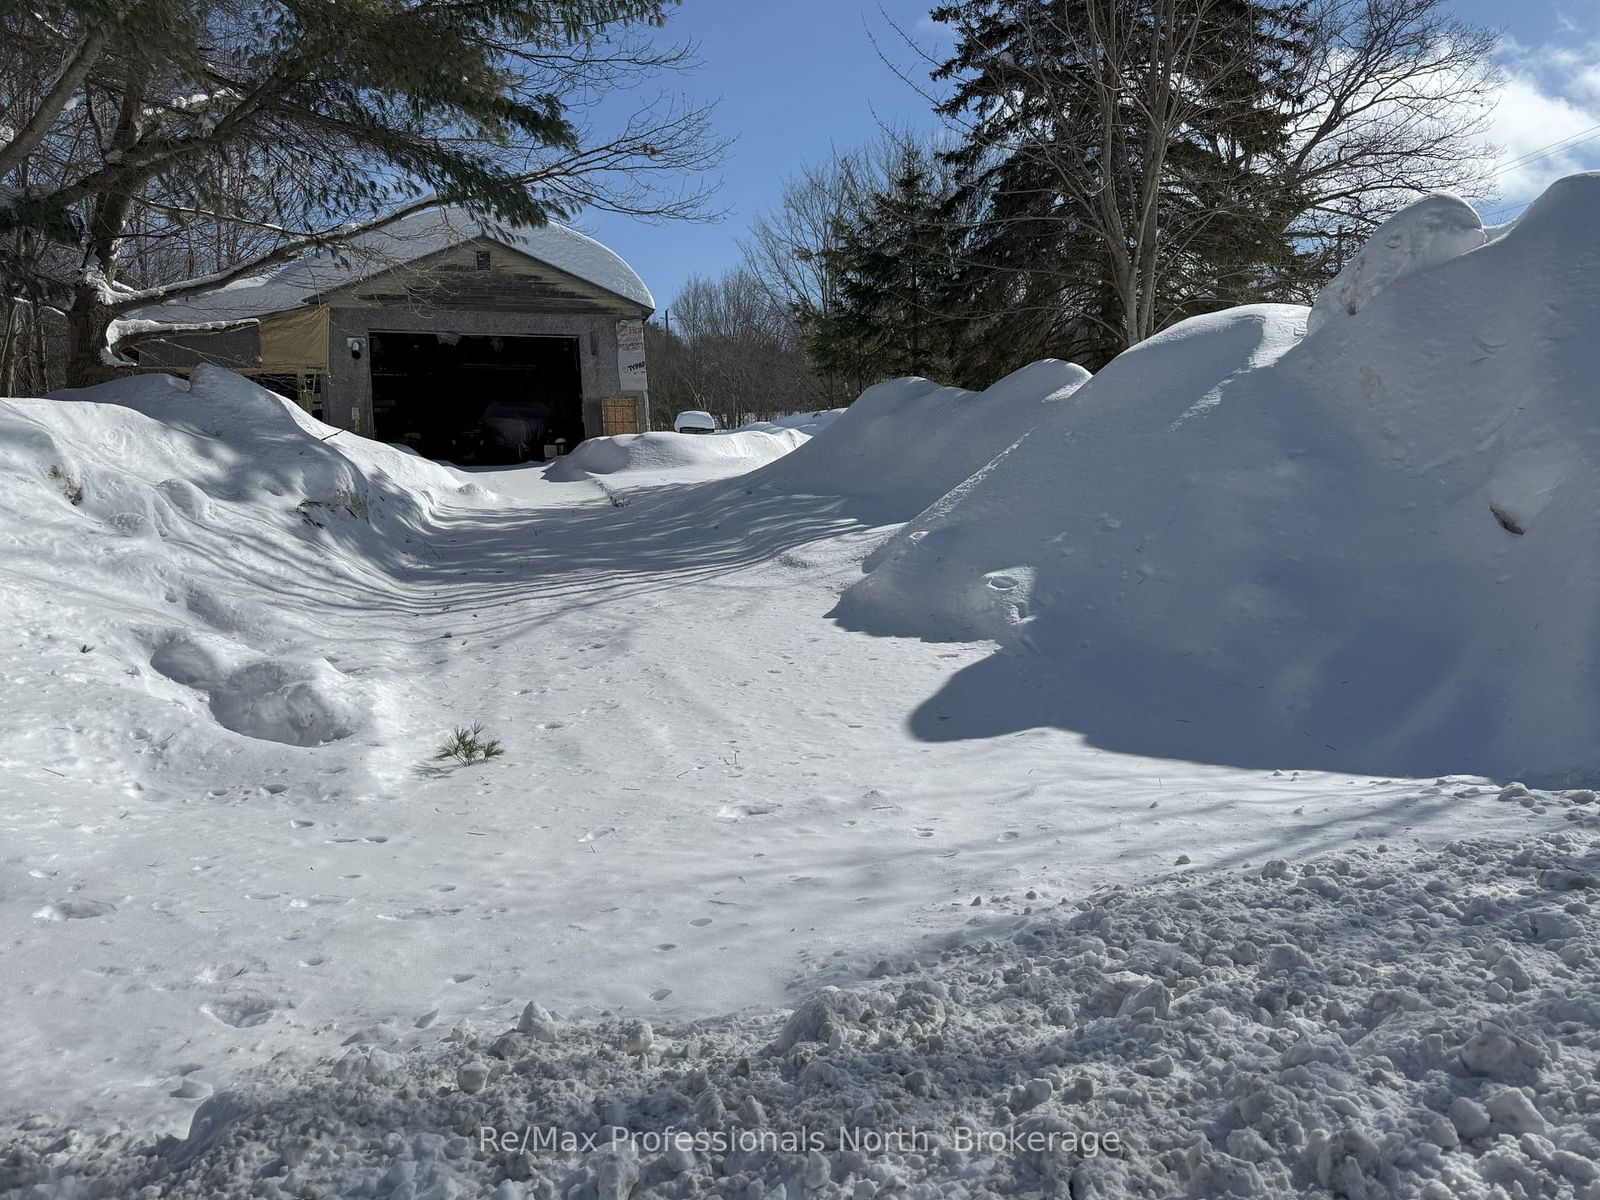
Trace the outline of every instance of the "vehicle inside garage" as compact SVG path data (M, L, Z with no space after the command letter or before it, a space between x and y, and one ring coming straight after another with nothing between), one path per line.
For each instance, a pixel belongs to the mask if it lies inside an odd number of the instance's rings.
M406 444L429 457L458 462L514 462L543 457L545 446L562 437L569 449L584 438L578 339L570 337L496 336L374 331L370 336L373 430L379 440Z

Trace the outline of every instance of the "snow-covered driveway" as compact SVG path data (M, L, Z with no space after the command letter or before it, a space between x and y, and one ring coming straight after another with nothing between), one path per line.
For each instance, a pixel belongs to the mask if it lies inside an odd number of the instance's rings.
M405 555L382 563L318 535L305 541L231 528L231 562L161 543L190 585L181 604L278 662L328 661L320 695L357 713L356 735L309 748L240 735L212 719L219 707L138 662L117 634L130 601L93 585L40 605L45 590L10 589L5 685L29 715L12 708L3 735L4 1007L14 1033L0 1067L0 1092L12 1113L99 1111L181 1132L197 1099L274 1054L323 1059L351 1038L391 1044L430 1038L454 1022L506 1023L530 997L567 1015L636 1014L660 1020L793 1002L799 992L1021 911L1188 863L1201 870L1346 846L1564 827L1563 814L1496 802L1495 788L1229 769L1111 755L1049 728L984 740L919 741L906 716L991 647L870 637L841 630L825 616L885 531L859 525L829 499L749 494L736 483L669 484L656 475L554 485L530 471L473 479L517 496L505 504L441 505ZM430 757L449 726L477 721L507 744L502 760L443 770ZM116 574L94 545L56 566L88 583Z

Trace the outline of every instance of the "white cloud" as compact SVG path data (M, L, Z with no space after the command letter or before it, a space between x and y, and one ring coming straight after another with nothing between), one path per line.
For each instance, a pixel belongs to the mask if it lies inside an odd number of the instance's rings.
M1514 213L1557 178L1582 171L1600 169L1600 45L1526 46L1512 41L1502 54L1506 75L1491 117L1488 139L1500 147L1503 169L1497 181L1502 197L1498 215L1502 219ZM1553 146L1570 141L1569 145L1552 150Z

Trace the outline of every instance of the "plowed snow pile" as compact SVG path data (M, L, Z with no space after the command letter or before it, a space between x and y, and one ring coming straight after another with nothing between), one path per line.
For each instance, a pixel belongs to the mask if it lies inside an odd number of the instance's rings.
M713 469L722 474L733 471L744 471L782 457L806 441L808 435L796 429L740 430L702 435L691 435L662 431L591 438L554 463L545 474L548 480L568 483L596 475L629 472L654 472Z
M940 639L1000 638L1001 653L959 674L913 717L913 728L928 738L974 737L1053 723L1117 750L1238 765L1310 767L1418 776L1450 771L1565 779L1593 769L1600 717L1600 411L1600 174L1557 183L1508 230L1488 234L1463 202L1434 196L1395 216L1317 304L1310 336L1304 308L1257 306L1189 320L1118 358L985 472L932 505L874 558L837 613L853 629Z
M921 378L896 379L867 389L854 403L791 455L739 481L740 488L772 494L847 498L849 510L861 519L883 524L908 520L982 467L1050 415L1091 377L1081 366L1056 360L1043 360L1018 370L980 393L939 385Z
M46 400L0 400L0 549L11 585L0 589L0 614L16 637L49 643L68 626L82 645L80 701L89 726L140 729L163 702L206 713L222 729L269 742L310 747L350 737L365 723L370 696L306 643L304 623L262 598L304 587L294 560L317 560L345 579L369 578L410 558L408 546L442 503L489 504L489 493L420 458L333 430L286 400L221 369L201 366L189 384L168 376L136 377ZM45 722L38 737L70 742L80 723L65 731ZM252 595L241 597L233 584L249 579Z
M108 524L119 536L160 540L191 527L237 528L235 521L267 522L298 535L308 527L360 542L364 553L382 557L382 541L402 541L442 503L488 503L490 494L427 459L326 426L285 399L223 369L201 365L189 383L165 374L133 377L47 399L0 399L0 470L8 479L0 498L10 535L35 535L38 518L61 528ZM353 523L330 525L333 515L357 518Z
M844 408L838 408L791 414L769 421L750 421L738 427L740 431L759 431L776 432L784 430L795 430L810 436L815 436L848 410Z

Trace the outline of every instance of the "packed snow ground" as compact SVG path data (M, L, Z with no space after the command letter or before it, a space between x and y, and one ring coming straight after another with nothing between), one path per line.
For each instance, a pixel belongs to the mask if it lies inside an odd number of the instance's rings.
M221 371L198 371L192 388L145 378L62 401L0 401L0 739L0 1009L8 1014L0 1115L16 1145L0 1182L56 1195L188 1194L469 1195L510 1175L500 1195L623 1195L628 1156L518 1164L471 1150L475 1105L534 1122L662 1125L689 1101L702 1127L763 1122L798 1097L819 1119L1001 1128L1018 1107L1130 1136L1128 1157L1074 1166L1016 1157L735 1160L715 1188L740 1200L816 1186L862 1197L896 1182L971 1192L1027 1188L1080 1171L1106 1194L1259 1193L1584 1195L1593 1128L1593 948L1583 890L1593 883L1592 793L1294 768L1339 760L1296 734L1248 756L1137 757L1090 741L1004 671L983 708L949 689L1028 652L1026 592L967 642L867 636L826 618L852 583L845 622L948 638L982 538L955 533L941 574L911 536L993 501L1014 463L1072 450L1058 427L1110 389L1066 363L1041 363L977 395L911 380L884 386L770 464L634 459L560 483L555 468L462 474L332 431ZM1270 372L1306 316L1258 311L1191 324L1154 349L1182 385ZM985 527L1003 552L1060 537L1077 478L1058 461L1052 489L1018 490L1015 528ZM1385 266L1306 346L1383 309L1384 297L1515 240L1510 234L1460 258ZM1532 364L1540 398L1578 392L1566 339L1520 326L1501 349ZM1584 533L1540 517L1569 555L1539 557L1544 596L1555 611L1594 566ZM836 1013L778 1056L761 1052L785 1008L836 982ZM481 720L508 752L484 766L446 768L431 757L449 727ZM1162 685L1126 672L1085 676L1084 713ZM706 1189L710 1157L643 1167L664 1194ZM1172 484L1165 458L1118 460L1152 494ZM1179 865L1186 878L1111 902L1102 892ZM526 1016L527 1044L497 1040L533 1000L561 1017ZM1440 861L1427 851L1459 838L1536 838L1519 849L1474 840ZM1505 1022L1516 1038L1467 1044L1482 1020ZM1582 456L1593 430L1573 416L1558 428ZM1463 1116L1459 1147L1427 1113ZM675 1054L696 1046L703 1077ZM915 565L929 590L895 579Z

